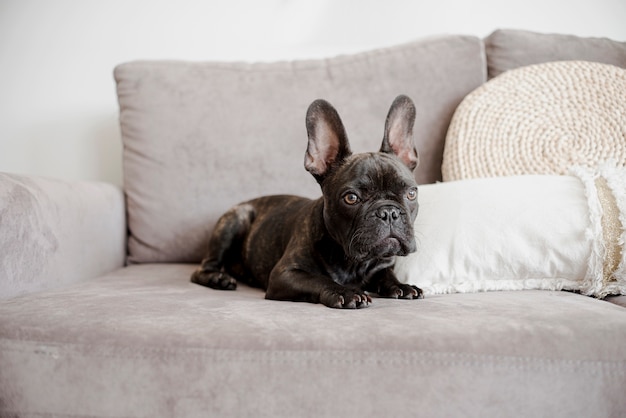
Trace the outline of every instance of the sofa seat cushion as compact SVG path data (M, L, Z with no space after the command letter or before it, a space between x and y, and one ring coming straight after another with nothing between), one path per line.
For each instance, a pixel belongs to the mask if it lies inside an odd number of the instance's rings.
M617 416L626 409L623 393L626 382L626 308L568 292L532 291L439 295L416 301L376 299L369 308L356 311L333 310L319 305L265 300L263 291L242 286L235 292L218 292L189 283L193 265L155 264L130 266L100 278L70 287L0 302L0 416L171 416L230 416L236 411L238 416L397 416L408 411L419 411L426 416L459 416L471 411L474 416Z

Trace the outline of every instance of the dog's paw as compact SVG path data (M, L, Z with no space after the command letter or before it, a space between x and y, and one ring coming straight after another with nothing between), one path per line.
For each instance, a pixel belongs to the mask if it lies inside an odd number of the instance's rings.
M203 271L199 268L191 275L191 282L204 286L220 290L235 290L237 286L237 280L226 273L222 272L208 271Z
M358 309L368 307L372 300L370 296L366 293L361 291L355 291L348 289L344 289L340 290L327 290L322 292L320 298L320 302L326 306L333 308L346 309Z
M411 285L403 284L392 285L392 286L379 294L382 297L392 298L399 299L424 299L423 291L419 288L415 286Z

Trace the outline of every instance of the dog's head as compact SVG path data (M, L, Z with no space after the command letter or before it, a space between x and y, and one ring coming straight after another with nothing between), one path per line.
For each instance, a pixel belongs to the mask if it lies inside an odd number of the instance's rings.
M406 255L417 249L412 225L418 213L417 186L412 172L418 164L418 155L413 142L413 126L415 118L415 107L411 99L405 96L398 96L394 101L387 116L381 148L379 152L352 154L343 124L337 112L330 103L323 100L315 100L307 111L306 124L308 135L308 145L305 158L305 167L315 178L322 188L324 203L324 220L330 236L341 245L348 256L354 260L361 261Z

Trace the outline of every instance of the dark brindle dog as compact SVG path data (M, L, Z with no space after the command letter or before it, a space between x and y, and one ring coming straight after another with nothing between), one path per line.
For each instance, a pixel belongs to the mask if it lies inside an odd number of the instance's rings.
M418 210L416 182L412 173L418 162L412 133L415 116L415 106L407 96L399 96L393 103L387 116L382 144L379 152L352 154L343 124L336 110L325 100L317 100L310 105L306 118L308 137L305 166L321 186L323 196L316 200L292 196L273 196L263 197L234 206L219 219L210 238L208 254L191 278L192 282L217 289L232 290L238 285L235 278L265 289L267 299L313 302L336 308L363 308L372 302L369 291L383 297L413 299L422 298L422 291L417 287L400 283L393 272L394 256L404 256L416 250L413 226Z

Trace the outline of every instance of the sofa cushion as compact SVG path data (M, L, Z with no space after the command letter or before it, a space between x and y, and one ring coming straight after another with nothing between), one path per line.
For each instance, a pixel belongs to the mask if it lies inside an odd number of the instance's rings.
M611 294L626 294L626 231L622 223L626 220L626 169L606 164L596 170L578 168L573 176L522 176L473 179L427 185L420 188L420 212L415 222L416 239L420 242L418 252L397 259L395 271L401 280L420 287L428 294L436 293L531 289L570 290L601 298Z
M626 295L621 295L617 296L610 296L605 299L610 302L623 307L626 308Z
M621 42L605 38L588 38L571 35L555 34L543 34L520 30L497 30L485 39L485 46L487 58L489 78L493 78L506 71L519 67L553 61L572 60L583 60L615 65L626 69L626 42Z
M414 410L425 416L498 416L617 416L626 409L624 390L626 382L626 310L614 304L566 292L529 291L442 295L412 301L375 298L369 308L356 311L333 310L320 305L264 300L262 291L241 285L237 291L217 291L193 285L188 279L195 265L134 265L88 282L62 289L0 302L0 416L105 416L109 417L236 416L400 416Z
M614 158L623 167L626 163L626 70L612 65L579 61L566 61L533 65L509 71L486 83L467 96L456 110L447 135L442 168L445 181L468 178L528 174L565 174L574 165L595 165Z
M415 101L417 109L415 139L422 163L415 173L420 184L439 180L445 133L453 112L462 98L486 79L482 40L473 37L446 36L389 48L323 60L268 63L131 62L118 66L114 72L117 81L124 152L124 183L127 199L129 230L129 261L137 262L197 261L203 256L209 232L220 215L230 206L258 195L284 193L312 196L320 195L316 181L302 168L306 144L305 115L308 105L316 98L325 98L336 107L344 122L354 151L374 151L380 148L385 117L391 103L398 94L407 94Z

